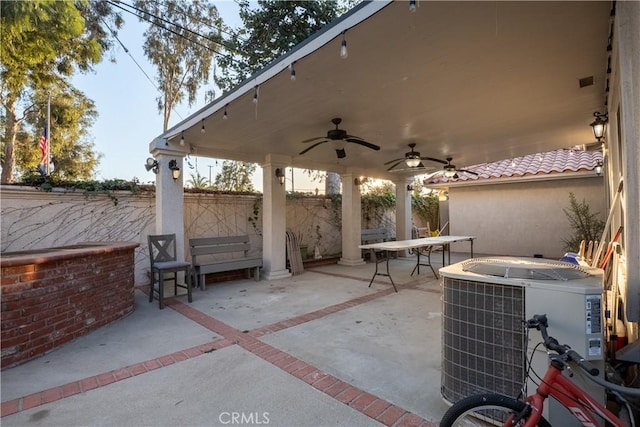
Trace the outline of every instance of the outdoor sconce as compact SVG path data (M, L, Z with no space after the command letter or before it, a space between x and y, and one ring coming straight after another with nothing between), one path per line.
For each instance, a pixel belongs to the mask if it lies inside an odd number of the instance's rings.
M169 163L169 168L171 171L172 177L174 181L180 178L181 172L176 160L171 160Z
M354 179L354 183L357 187L358 186L365 184L368 180L368 178L366 177L361 176Z
M592 128L594 136L599 143L605 135L606 125L608 121L608 114L604 113L602 114L598 112L594 112L593 115L595 119L590 125Z
M146 159L146 162L145 167L147 171L149 171L153 170L154 173L157 174L159 165L157 160L151 157L150 157Z
M599 177L602 173L603 169L603 163L602 161L598 161L596 165L595 170L596 173Z
M280 185L284 185L285 183L285 176L284 172L282 168L276 168L275 171L275 176L277 177L280 184Z
M413 191L413 186L410 184L408 184L406 188L408 192L409 191Z

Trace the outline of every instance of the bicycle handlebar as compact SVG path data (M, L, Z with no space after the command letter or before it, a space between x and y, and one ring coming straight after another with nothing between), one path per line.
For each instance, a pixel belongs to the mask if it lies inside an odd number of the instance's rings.
M579 354L568 346L561 344L554 338L549 336L547 332L547 328L548 324L546 315L534 315L532 319L528 320L526 323L526 328L534 328L540 331L543 338L545 347L550 350L554 351L561 355L566 355L567 359L576 363L586 372L593 376L599 376L599 370L586 360Z

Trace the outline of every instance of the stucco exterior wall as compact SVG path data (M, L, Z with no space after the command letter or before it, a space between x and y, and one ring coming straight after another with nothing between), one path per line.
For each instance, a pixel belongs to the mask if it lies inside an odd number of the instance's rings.
M604 186L602 177L592 177L545 181L535 181L449 188L449 218L451 235L473 235L477 237L474 243L474 252L480 254L523 256L533 256L541 253L545 258L558 259L566 252L563 240L571 235L569 222L563 210L569 208L569 193L573 192L578 202L585 200L589 203L591 212L599 214L599 219L606 220L606 212ZM454 245L453 250L464 251L468 248Z

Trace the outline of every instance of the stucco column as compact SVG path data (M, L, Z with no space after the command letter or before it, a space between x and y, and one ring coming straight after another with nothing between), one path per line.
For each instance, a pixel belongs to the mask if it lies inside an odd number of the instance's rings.
M158 172L155 176L156 190L155 204L156 206L156 219L155 234L176 234L176 251L178 260L186 260L185 255L184 222L184 198L183 179L184 175L183 160L184 152L164 142L162 142L154 147L152 142L151 152L152 156L158 161ZM178 166L181 172L181 176L176 180L173 179L169 164L170 160L176 160Z
M640 215L640 175L637 168L640 163L640 150L638 142L640 137L640 2L616 2L616 12L615 23L617 32L616 36L618 47L621 105L622 147L624 188L623 192L626 204L624 211L624 234L627 280L625 304L626 312L629 321L634 322L640 321L640 258L640 229L638 219ZM610 111L610 116L616 112Z
M361 240L361 202L360 187L354 183L356 175L350 171L341 175L342 181L342 256L338 263L344 265L352 266L364 264L359 247Z
M394 182L396 190L396 240L406 240L411 238L411 192L407 190L407 186L413 181L409 179L403 179ZM407 256L407 251L403 250L398 253L399 256Z
M285 185L281 185L275 173L277 168L281 168L283 172L290 158L283 156L270 155L266 156L265 162L262 166L263 170L263 214L262 218L263 238L263 260L262 277L268 280L290 277L291 273L286 268L286 194Z

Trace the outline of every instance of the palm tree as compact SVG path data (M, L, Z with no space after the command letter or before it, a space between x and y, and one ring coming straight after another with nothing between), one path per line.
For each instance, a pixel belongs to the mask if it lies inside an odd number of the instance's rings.
M186 186L189 187L196 189L205 189L209 188L209 185L208 180L197 171L196 172L195 174L190 174L190 179L186 181Z

